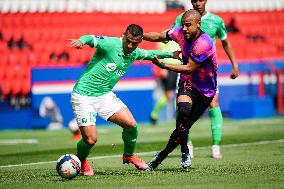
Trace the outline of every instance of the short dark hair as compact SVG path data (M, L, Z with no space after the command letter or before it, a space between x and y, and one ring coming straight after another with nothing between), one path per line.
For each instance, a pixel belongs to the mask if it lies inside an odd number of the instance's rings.
M194 9L190 9L186 11L185 11L182 17L182 19L185 17L190 17L190 16L194 18L195 20L199 20L200 22L201 18L201 14L196 10Z
M129 32L133 37L142 36L143 36L143 31L142 27L136 24L131 24L127 27L126 32L129 31Z

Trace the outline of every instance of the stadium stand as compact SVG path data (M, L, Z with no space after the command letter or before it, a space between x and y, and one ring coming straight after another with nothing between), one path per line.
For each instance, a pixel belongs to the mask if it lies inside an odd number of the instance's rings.
M43 13L1 13L0 15L3 38L1 42L1 65L6 67L5 74L1 73L0 75L3 80L8 80L14 84L16 78L23 79L29 77L30 67L43 66L56 66L81 64L87 61L94 51L89 48L80 53L75 53L72 49L67 46L67 38L75 38L83 34L89 34L115 36L120 36L125 26L131 23L138 23L147 31L160 31L168 29L176 15L181 11L168 11L164 13L143 14L119 13L114 14L97 12L91 13L51 13L47 12ZM284 11L272 11L268 12L242 12L234 13L228 12L218 13L228 24L233 17L240 32L230 34L229 36L238 59L279 59L284 57ZM217 42L218 55L220 60L226 60L225 52L219 47L221 44ZM156 48L156 44L144 42L141 47L147 49ZM4 93L7 93L9 87L6 83ZM19 46L19 42L22 39L25 45ZM9 45L9 41L15 43ZM28 78L24 81L28 82Z

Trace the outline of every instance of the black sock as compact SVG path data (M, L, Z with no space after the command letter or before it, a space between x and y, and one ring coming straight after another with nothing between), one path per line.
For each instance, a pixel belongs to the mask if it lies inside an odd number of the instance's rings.
M162 160L163 160L178 146L180 142L180 137L178 135L177 129L175 129L172 133L168 141L167 145L164 150L161 151L159 155L161 159Z
M189 120L190 114L191 104L190 104L186 102L181 102L177 104L178 111L176 123L176 128L172 133L169 140L167 145L165 149L160 152L160 155L159 155L162 160L166 158L178 145L181 145L181 152L184 153L189 153L189 151L187 145L188 136L189 130L193 123Z
M183 131L180 131L180 139L181 137L180 141L181 151L183 153L189 153L188 146L187 147L188 133L188 129L186 126Z
M187 147L188 136L189 130L193 124L190 120L191 104L186 102L179 102L177 105L178 112L177 117L176 124L176 128L178 131L180 138L181 153L189 153L188 146Z

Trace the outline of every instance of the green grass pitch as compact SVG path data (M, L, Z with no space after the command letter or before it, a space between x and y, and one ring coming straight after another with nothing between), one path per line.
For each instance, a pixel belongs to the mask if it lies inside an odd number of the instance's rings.
M224 158L220 160L210 158L211 131L209 119L205 118L200 119L191 130L191 137L196 150L192 168L187 171L182 169L180 165L180 149L175 150L154 172L137 171L133 165L123 165L121 158L123 147L121 136L121 128L117 126L107 126L98 128L99 137L97 145L93 148L89 157L95 172L95 176L91 177L78 176L72 180L65 180L58 176L55 167L55 161L62 155L66 153L75 153L76 143L71 140L71 134L68 130L58 131L45 131L41 130L27 131L0 131L0 188L7 189L27 188L31 189L44 188L76 188L80 189L103 188L188 188L284 188L284 117L276 117L272 119L234 120L224 119L222 151ZM139 138L136 151L143 160L148 161L153 157L154 152L160 150L165 146L169 136L175 125L173 121L168 123L161 123L154 127L146 124L140 124ZM33 139L39 142L28 144L24 143L12 144L4 144L9 139ZM7 165L17 165L8 167Z

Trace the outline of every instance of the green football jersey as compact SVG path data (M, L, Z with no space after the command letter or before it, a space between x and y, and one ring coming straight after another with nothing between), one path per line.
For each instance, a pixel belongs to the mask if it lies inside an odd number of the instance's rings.
M212 13L208 12L201 18L201 30L211 37L210 38L213 40L213 43L216 44L216 37L219 36L217 37L221 40L225 40L227 37L227 33L225 25L223 19L218 16ZM181 21L183 13L181 13L176 19L172 27L172 28L175 27L181 26Z
M75 85L73 91L82 95L87 96L95 96L95 97L103 95L111 91L115 85L128 69L135 60L144 60L142 59L150 60L154 59L154 54L159 58L173 58L173 52L164 52L153 50L144 50L137 47L131 54L125 54L123 49L122 42L121 38L113 37L109 37L93 36L85 35L80 38L80 40L83 44L87 44L92 47L96 47L96 51L91 59L87 65L85 70Z

